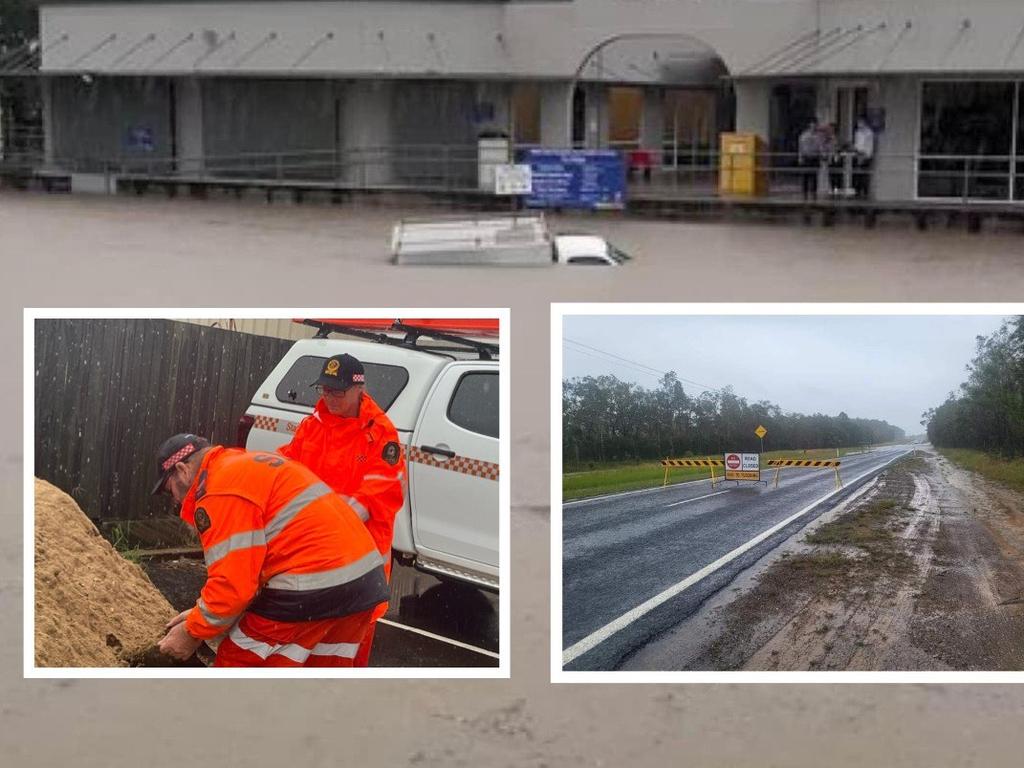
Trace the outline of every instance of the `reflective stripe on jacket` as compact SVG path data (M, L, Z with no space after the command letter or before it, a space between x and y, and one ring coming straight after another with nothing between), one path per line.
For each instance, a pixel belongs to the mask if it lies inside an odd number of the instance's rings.
M186 619L186 628L195 638L206 639L222 634L247 610L272 612L278 621L305 621L343 616L370 608L388 597L382 559L356 512L305 467L274 454L214 447L204 456L195 480L182 504L181 517L198 531L206 559L207 579L196 606Z
M214 667L349 667L354 666L363 640L372 626L370 610L341 618L309 622L285 623L270 620L248 611L220 643L214 663Z
M314 413L301 422L291 442L278 449L281 454L299 461L311 470L345 500L363 519L381 554L390 557L395 516L404 502L405 459L397 432L390 420L365 391L361 398L359 414L353 418L344 418L331 414L322 399L317 402Z

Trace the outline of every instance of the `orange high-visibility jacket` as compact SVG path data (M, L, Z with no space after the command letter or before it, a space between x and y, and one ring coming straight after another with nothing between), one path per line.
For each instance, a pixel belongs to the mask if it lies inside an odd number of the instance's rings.
M331 415L322 398L317 404L313 413L301 422L291 442L277 449L281 454L299 461L310 469L344 499L363 519L381 554L390 557L395 516L402 506L404 497L405 459L397 432L387 416L364 391L357 417L347 418Z
M197 604L186 619L186 628L193 637L206 640L224 632L247 610L269 619L284 622L298 622L341 617L372 608L389 597L383 566L384 560L356 512L306 467L272 453L252 452L215 446L208 451L181 506L181 518L197 529L204 551L208 576Z

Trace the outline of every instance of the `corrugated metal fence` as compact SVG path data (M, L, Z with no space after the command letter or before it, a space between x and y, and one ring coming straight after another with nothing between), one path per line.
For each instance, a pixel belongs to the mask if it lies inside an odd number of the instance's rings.
M171 512L169 502L148 495L155 478L155 449L169 435L190 430L222 444L234 444L237 423L258 387L293 342L169 320L137 319L51 319L35 321L35 473L70 494L92 520L133 519Z

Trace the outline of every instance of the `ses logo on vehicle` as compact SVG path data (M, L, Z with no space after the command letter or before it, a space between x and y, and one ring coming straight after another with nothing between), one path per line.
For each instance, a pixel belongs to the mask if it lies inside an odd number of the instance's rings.
M760 455L756 453L725 453L724 458L726 480L745 480L760 481Z

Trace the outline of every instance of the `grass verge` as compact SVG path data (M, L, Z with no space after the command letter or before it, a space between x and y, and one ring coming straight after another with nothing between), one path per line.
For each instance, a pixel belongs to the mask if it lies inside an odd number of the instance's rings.
M789 605L802 594L845 594L855 586L864 587L883 577L902 579L914 570L914 564L897 533L905 524L906 504L912 493L912 483L905 472L906 482L890 496L860 505L817 528L803 539L811 548L795 554L786 553L760 576L756 588L738 598L730 609L732 623L749 631L760 621Z
M664 468L658 462L644 462L646 463L623 465L563 475L563 500L570 500L610 493L615 493L661 486L664 479ZM681 468L669 470L669 485L704 478L710 478L709 470L702 468Z
M937 449L944 457L965 468L979 473L987 478L1001 482L1020 491L1024 491L1024 457L1009 460L979 451L966 449L942 449Z
M838 546L853 546L865 551L876 563L892 563L896 548L893 531L894 516L901 505L891 499L881 499L865 506L854 513L849 513L820 527L806 537L805 541L810 544Z

